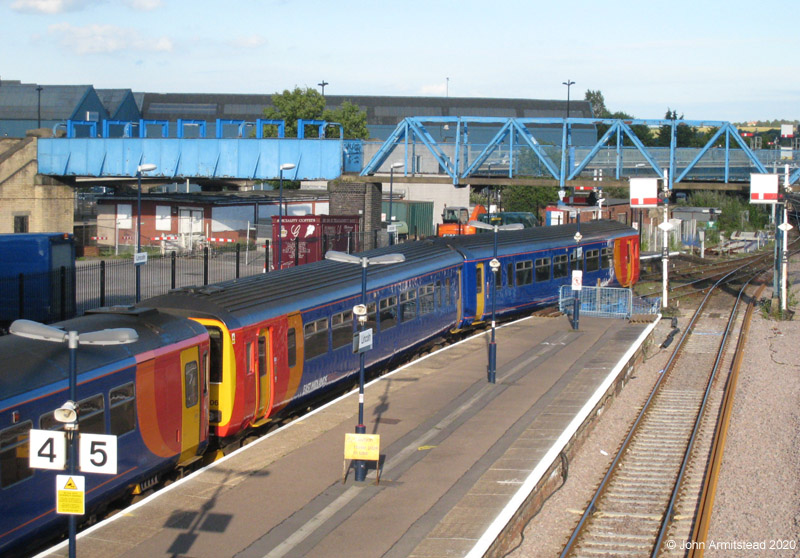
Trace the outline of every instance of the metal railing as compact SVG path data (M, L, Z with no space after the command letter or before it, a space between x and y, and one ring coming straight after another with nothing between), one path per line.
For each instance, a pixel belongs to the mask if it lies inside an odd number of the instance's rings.
M571 285L561 285L559 295L559 310L572 318L575 294L580 295L580 315L605 318L616 318L629 319L632 315L653 314L658 314L660 310L660 298L646 298L634 297L631 289L604 287L584 287L579 291L573 291Z

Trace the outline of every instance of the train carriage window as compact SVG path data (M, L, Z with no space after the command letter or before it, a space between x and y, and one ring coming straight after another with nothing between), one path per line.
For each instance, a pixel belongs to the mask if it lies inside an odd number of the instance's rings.
M441 280L437 280L435 286L436 294L436 298L437 304L440 308L444 306L444 293Z
M79 432L86 433L105 434L105 414L104 399L102 393L94 396L87 398L79 402L78 418L79 428Z
M568 276L568 254L561 254L553 256L553 277L554 279L566 277Z
M118 436L134 430L136 421L135 390L133 383L129 383L122 386L110 390L109 395L110 417L110 434Z
M590 272L597 271L600 267L600 251L596 249L586 250L586 260L585 262L586 272Z
M364 326L365 329L372 329L373 333L377 331L377 305L375 302L367 303L367 320Z
M210 360L209 381L212 383L222 383L222 356L223 338L221 329L216 327L206 327L210 338Z
M535 280L538 282L545 282L550 280L550 275L551 269L550 262L550 258L539 258L535 260Z
M29 432L32 427L32 421L26 421L0 431L0 488L8 487L31 476L34 472L29 467Z
M332 315L331 320L332 346L334 350L346 346L351 346L353 337L353 316L352 309Z
M328 318L323 318L312 322L305 324L304 329L304 348L305 360L307 361L328 352Z
M384 299L381 299L379 304L380 310L380 328L381 332L385 331L397 325L398 318L397 313L397 296L392 296Z
M446 300L446 305L447 307L451 306L451 281L449 277L446 280L445 292Z
M519 286L530 285L533 281L532 263L531 259L515 263L516 275L516 284Z
M483 294L483 271L482 267L476 266L476 294Z
M578 248L570 253L570 270L575 271L583 271L583 264L582 249ZM581 255L579 257L579 250L581 251Z
M507 284L509 287L513 287L515 283L514 282L514 263L508 263L507 265L506 276L506 280Z
M287 332L287 364L289 368L296 366L296 333L294 328L289 328Z
M415 289L411 289L400 294L400 317L403 322L412 320L416 317L417 309L417 293Z
M602 269L608 269L612 267L613 253L612 249L608 247L601 248L601 259L600 261Z
M185 385L185 407L190 408L198 404L199 398L199 373L198 366L196 361L191 361L186 363L184 371ZM247 344L251 347L251 342Z
M420 315L428 314L434 311L435 307L435 293L433 284L428 284L420 287L419 298Z

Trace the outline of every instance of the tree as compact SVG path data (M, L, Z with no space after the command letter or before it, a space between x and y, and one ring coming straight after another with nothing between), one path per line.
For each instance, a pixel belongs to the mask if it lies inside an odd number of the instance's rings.
M586 90L584 100L590 102L592 109L593 115L598 118L610 118L611 114L606 107L604 97L600 90Z
M285 90L281 93L273 95L271 99L273 106L264 109L263 114L266 119L285 121L285 133L287 137L297 137L297 119L312 120L324 120L328 122L337 122L343 126L344 137L348 139L366 139L369 135L366 124L366 113L347 101L337 110L326 110L326 100L316 89L295 87L293 91ZM338 129L329 126L325 131L326 137L338 137ZM318 137L318 128L307 130L306 137ZM265 129L265 137L276 137L277 131L273 129Z
M343 131L345 139L369 139L369 132L367 126L367 122L366 113L357 106L345 100L338 110L326 110L323 114L323 119L329 122L335 122L343 125ZM325 132L329 136L337 130L330 128Z
M531 186L509 185L507 186L502 186L502 193L503 207L505 211L514 211L533 212L540 220L540 211L549 205L558 201L558 186Z

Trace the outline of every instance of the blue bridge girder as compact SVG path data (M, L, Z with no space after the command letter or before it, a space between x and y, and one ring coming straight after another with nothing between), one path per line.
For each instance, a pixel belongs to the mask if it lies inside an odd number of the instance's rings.
M454 185L465 184L478 177L499 176L491 173L491 165L509 178L538 176L553 179L563 188L567 182L586 178L586 171L596 173L598 169L611 171L616 180L638 176L667 176L670 189L679 182L695 181L727 183L734 182L749 182L752 173L782 172L785 162L776 150L753 152L742 139L738 130L730 122L655 119L533 118L476 117L408 117L401 122L361 171L361 176L375 175L393 156L396 148L402 147L406 174L418 172L414 165L418 145L430 152L441 170L451 178ZM694 127L710 127L717 129L703 148L676 148L677 128L683 125ZM646 147L635 133L634 126L670 127L670 147ZM571 140L573 129L608 125L607 130L593 146L574 146ZM432 131L446 129L455 134L453 142L437 142ZM791 184L800 180L800 169L795 167L790 175ZM484 139L480 142L473 141L476 129L481 129ZM551 140L559 131L561 139L560 145ZM549 131L548 139L544 139L543 130ZM532 163L539 167L531 172ZM724 146L718 145L724 138Z

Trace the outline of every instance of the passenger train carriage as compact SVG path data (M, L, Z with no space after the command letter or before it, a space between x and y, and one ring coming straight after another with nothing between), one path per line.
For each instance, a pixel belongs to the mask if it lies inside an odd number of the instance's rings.
M88 478L89 508L99 507L123 494L141 490L175 469L189 465L210 447L219 448L237 441L251 429L305 406L357 377L359 361L351 346L357 326L352 310L361 300L361 266L327 260L257 276L203 287L183 288L143 302L141 307L108 309L56 325L80 331L132 326L140 335L138 343L113 347L79 347L80 431L118 434L120 465L115 478ZM415 349L490 319L492 279L489 264L494 254L494 233L411 242L366 252L366 257L398 252L406 257L405 262L367 268L367 327L373 329L373 349L365 354L368 367L390 364ZM30 428L56 428L51 413L67 399L67 351L64 346L8 336L0 338L0 351L5 365L0 372L0 553L60 521L54 514L54 471L34 471L27 468L27 433ZM498 232L498 274L496 314L500 318L556 302L560 286L569 282L571 269L583 269L584 284L629 286L638 279L638 232L611 220L582 223L580 251L574 242L575 225Z

